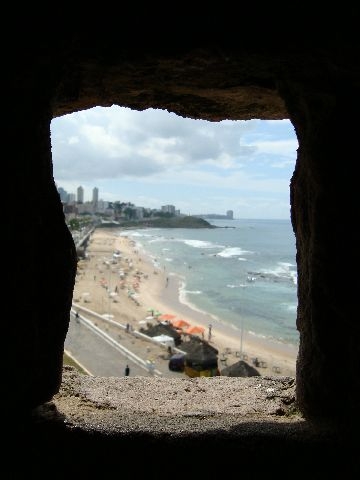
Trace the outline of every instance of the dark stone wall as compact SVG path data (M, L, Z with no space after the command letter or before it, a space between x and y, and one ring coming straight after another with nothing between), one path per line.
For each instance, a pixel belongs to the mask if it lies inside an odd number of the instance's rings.
M359 269L358 238L354 226L359 215L357 192L357 133L355 129L359 98L358 42L355 11L333 12L328 9L326 14L287 11L277 12L273 7L260 15L247 6L239 17L210 10L199 15L181 11L175 18L156 18L151 23L144 12L135 17L121 13L113 24L109 11L104 22L100 12L95 26L89 20L54 22L50 17L37 29L38 24L21 19L14 32L24 38L6 52L5 139L12 148L6 163L10 168L8 178L14 200L7 230L9 250L13 252L7 294L12 306L11 322L6 324L8 344L15 359L10 366L8 385L9 401L22 404L25 409L40 405L57 393L61 381L63 344L67 331L76 267L76 251L66 227L52 174L50 123L54 117L95 106L121 105L136 109L163 108L183 116L211 121L291 118L299 143L298 158L290 188L292 221L297 243L300 348L297 369L297 400L302 413L310 420L342 421L357 411L360 387L358 345L359 330L356 281L350 280ZM341 405L337 400L339 387L343 394Z

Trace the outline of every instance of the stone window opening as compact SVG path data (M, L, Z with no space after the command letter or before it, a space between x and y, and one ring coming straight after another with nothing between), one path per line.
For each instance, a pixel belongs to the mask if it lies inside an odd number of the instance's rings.
M254 362L255 367L260 368L262 375L280 374L283 376L295 376L295 367L287 366L285 361L281 369L276 360L276 352L275 352L275 357L271 354L265 354L266 360L265 359L259 360L256 366ZM82 277L81 274L82 267L80 267L80 271L78 268L78 280L74 288L73 308L78 309L80 304L84 304L82 306L88 308L86 309L92 310L92 306L96 298L91 299L89 293L83 293L88 296L81 297L82 295L77 284L78 284ZM234 345L232 349L228 348L227 356L230 356L229 360L232 364L236 361L240 360L240 353L245 355L241 359L251 364L256 360L254 355L249 355L245 352L240 352L240 337L241 333L239 330L238 335L238 344ZM96 313L101 314L102 312L101 308L110 308L112 315L116 311L119 318L121 321L121 310L123 302L118 305L119 301L116 301L116 304L111 307L112 301L102 299L101 304L97 305ZM246 129L244 133L244 129L248 126L244 123L238 122L236 129L233 134L237 136L237 141L243 143L247 141L242 138L246 135ZM85 208L85 211L92 211L93 207L90 197L92 190L87 187L86 196L86 202L82 201L82 205L77 205L77 208ZM54 169L54 173L56 170L56 164L57 158L61 158L61 157L56 146L56 142L57 136L54 134L52 134L52 146ZM112 111L109 110L107 113L104 108L104 117L111 114L113 119L112 122L116 121L116 118L123 118L120 116L126 112L116 109ZM95 260L97 265L100 261L100 264L96 267L103 272L102 274L98 272L94 274L99 282L101 275L107 275L107 270L104 274L104 265L101 265L101 258L99 256L99 260ZM90 319L94 320L97 326L99 326L98 324L102 322L102 328L104 328L106 332L109 332L109 325L106 325L106 319L104 320L99 319L95 318L90 314ZM139 116L135 116L132 120L128 119L130 124L134 124L133 128L137 131L141 124L141 119ZM82 116L77 120L75 114L74 117L73 123L74 125L79 121L83 121L91 124L91 112L90 110L88 117ZM221 124L212 124L211 127L211 131L217 139L221 130ZM276 133L275 135L268 132L268 137L267 137L269 141L284 140L284 137L280 134L279 138ZM116 278L115 271L117 267L115 266L109 270L109 276L111 272L111 284L115 284L113 283L116 282ZM227 365L228 362L224 363L225 362L219 352L219 369ZM72 205L76 206L75 199L76 201L76 195L72 192L66 192L68 193L72 193L74 198L69 204L70 206L66 206L67 209L72 207L71 206ZM273 214L266 211L267 212L261 212L267 217L278 218L277 214ZM183 120L178 117L172 128L174 129L177 124L181 130L182 124L178 122ZM79 156L81 155L82 161L88 157L83 153L82 154L75 149L76 155ZM62 194L65 190L62 188L62 184L55 176L56 184L61 187ZM71 138L78 138L78 130L71 134ZM289 186L288 188L288 192L283 192L283 198L286 198L286 194L290 197ZM101 116L101 110L94 109L94 113ZM103 162L98 162L103 170L105 163L105 158ZM293 170L289 173L288 184L290 184L291 175L293 174ZM67 129L67 123L63 122L62 130ZM59 136L59 141L63 143L65 142L65 138ZM122 180L120 175L118 180L119 186L121 192L121 188L120 188ZM239 195L242 196L246 194L239 188ZM125 198L123 193L120 197L123 201L127 201L126 196ZM80 259L80 263L82 262L86 270L87 263ZM96 120L96 124L101 121L97 115ZM91 182L95 185L97 184L97 178ZM258 128L261 132L261 126L258 125L258 127L254 126L251 128ZM127 134L126 131L122 133L121 132L120 137ZM286 139L288 139L290 135L289 131L286 135ZM135 324L132 328L139 328L139 325ZM81 187L82 195L84 195L84 189L85 188ZM184 118L184 123L183 128L187 127L186 126L186 121ZM296 152L294 150L294 161L295 163ZM260 359L262 358L261 351L258 355ZM121 329L119 329L119 336L121 339ZM170 116L168 120L169 122L173 119ZM180 149L177 155L181 155L181 151ZM76 166L74 163L74 170L76 173ZM288 213L290 221L290 208ZM159 119L163 119L162 113ZM119 299L113 298L114 302ZM85 287L84 292L89 289ZM295 327L295 316L294 318L294 329ZM84 129L84 126L78 128L82 129ZM69 117L66 121L72 119ZM199 142L203 139L200 137ZM99 173L100 178L103 176ZM138 128L137 122L139 122L139 126ZM104 130L108 127L104 126ZM69 152L69 156L71 157L71 153ZM251 329L251 325L247 327ZM94 265L90 268L95 268ZM86 306L85 303L90 303ZM261 170L259 167L259 174ZM276 158L278 159L281 154ZM182 210L181 213L185 213ZM99 303L98 299L96 303ZM283 361L280 362L282 365ZM238 161L240 162L240 157ZM234 200L236 198L234 195ZM103 296L107 297L105 294ZM292 362L290 361L290 362L292 366ZM193 125L196 127L196 124ZM201 170L201 167L198 168ZM210 211L207 213L211 213ZM116 371L114 374L116 375Z
M298 30L291 20L286 45L278 43L274 31L283 33L282 24L267 30L267 42L252 43L252 48L245 48L246 38L240 28L241 42L212 47L204 41L204 48L175 48L169 40L166 49L146 43L143 51L126 48L126 43L119 45L118 36L83 37L70 32L58 43L53 35L41 37L26 36L26 47L20 56L17 45L8 69L5 107L8 114L4 137L12 148L8 177L18 193L11 204L8 232L13 251L11 279L5 287L12 306L11 322L3 322L13 359L6 384L11 396L10 407L18 421L31 411L37 422L19 422L45 446L44 431L56 440L57 454L45 449L54 458L63 452L60 440L82 438L95 451L95 436L100 456L124 446L124 432L129 445L146 448L144 438L173 446L171 432L181 444L180 432L185 431L186 443L195 447L199 437L215 455L219 435L236 451L256 457L245 439L245 431L250 432L251 445L265 445L274 454L275 443L300 468L309 465L310 452L323 448L328 453L317 457L317 465L329 472L333 463L354 452L350 433L355 430L359 403L358 346L358 284L351 280L358 269L358 240L353 227L358 217L357 123L344 120L356 118L358 91L358 41L349 25L343 35L325 37L309 26L304 40L304 22ZM110 414L116 411L110 394L119 387L110 381L75 379L62 370L63 348L76 270L76 254L66 229L52 174L50 124L52 118L98 105L106 106L113 104L139 109L164 108L183 116L217 121L221 119L272 119L289 118L294 126L299 144L295 169L290 184L291 218L297 241L298 301L297 325L301 336L296 375L296 403L305 420L295 426L279 415L271 416L266 411L244 424L244 417L225 411L232 389L229 381L215 389L223 400L217 404L219 414L206 415L194 409L180 417L150 410L144 415L129 412L117 419ZM79 407L77 424L60 423L51 404L63 381L68 393L60 398L62 411L71 413L71 406ZM265 407L273 396L272 385L266 385L266 399L259 397L259 405ZM166 382L158 392L176 395L176 384ZM336 16L337 27L344 19L339 11ZM333 23L320 22L335 32ZM169 430L161 430L165 416ZM36 459L35 443L28 442ZM20 217L23 235L18 234ZM350 261L342 261L344 251Z

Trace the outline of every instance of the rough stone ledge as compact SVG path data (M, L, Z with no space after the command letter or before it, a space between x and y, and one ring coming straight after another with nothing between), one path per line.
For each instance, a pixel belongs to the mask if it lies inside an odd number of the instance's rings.
M94 478L107 472L112 473L115 464L124 475L156 475L157 479L180 473L182 478L201 466L202 474L211 478L218 478L237 469L255 476L264 475L268 478L281 478L281 472L292 471L294 475L315 470L329 475L335 472L352 474L359 467L357 446L347 431L327 425L313 425L304 419L297 409L295 397L295 379L288 377L255 377L243 378L221 377L185 379L150 377L93 377L80 374L72 367L64 367L61 388L51 401L38 407L23 421L14 439L13 449L17 452L23 449L25 460L17 465L19 475L33 471L38 477L40 465L46 479L49 473L57 478L69 477L69 471L77 472L81 477Z
M176 379L153 377L93 377L79 374L71 367L65 367L61 389L54 398L53 403L59 415L63 416L68 426L97 431L126 432L146 432L154 434L158 432L174 435L203 433L217 430L230 431L242 424L255 424L264 423L293 425L302 428L304 420L296 409L295 394L295 379L288 377L252 377L242 378L224 377Z

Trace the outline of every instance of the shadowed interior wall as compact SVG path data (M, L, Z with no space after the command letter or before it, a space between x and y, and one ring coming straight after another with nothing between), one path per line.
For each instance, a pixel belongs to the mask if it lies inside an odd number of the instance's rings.
M299 144L297 163L290 187L291 218L296 237L298 272L298 308L297 323L300 334L300 347L297 365L297 402L306 418L316 421L341 421L352 416L357 409L360 388L358 350L359 318L355 282L343 281L352 277L359 265L358 242L352 226L358 217L357 144L356 123L348 120L356 117L359 94L358 43L349 16L333 16L326 26L325 36L318 31L313 16L308 23L294 25L291 20L266 23L265 18L253 29L245 28L233 19L210 13L200 18L178 16L176 21L146 23L145 16L137 20L136 27L144 40L136 44L132 42L135 24L122 17L117 29L96 30L76 25L64 27L63 35L55 35L49 22L40 35L35 36L26 24L20 24L24 40L7 53L5 112L6 116L5 137L12 151L6 162L12 187L8 244L14 253L7 293L12 302L12 321L6 324L6 333L15 359L10 366L8 385L12 404L30 409L50 400L61 384L63 346L67 331L76 269L76 254L73 242L65 224L60 200L52 176L50 125L52 118L98 105L105 106L116 104L138 110L161 107L182 116L212 121L289 118L294 126ZM340 38L336 33L345 18L345 34ZM338 403L339 388L343 393L342 402ZM25 269L22 255L27 257Z

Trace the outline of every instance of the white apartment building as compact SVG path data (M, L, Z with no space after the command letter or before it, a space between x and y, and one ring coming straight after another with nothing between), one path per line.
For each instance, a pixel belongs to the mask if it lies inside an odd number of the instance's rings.
M166 213L170 213L175 215L175 210L176 210L174 205L163 205L165 206L161 206L161 211Z

